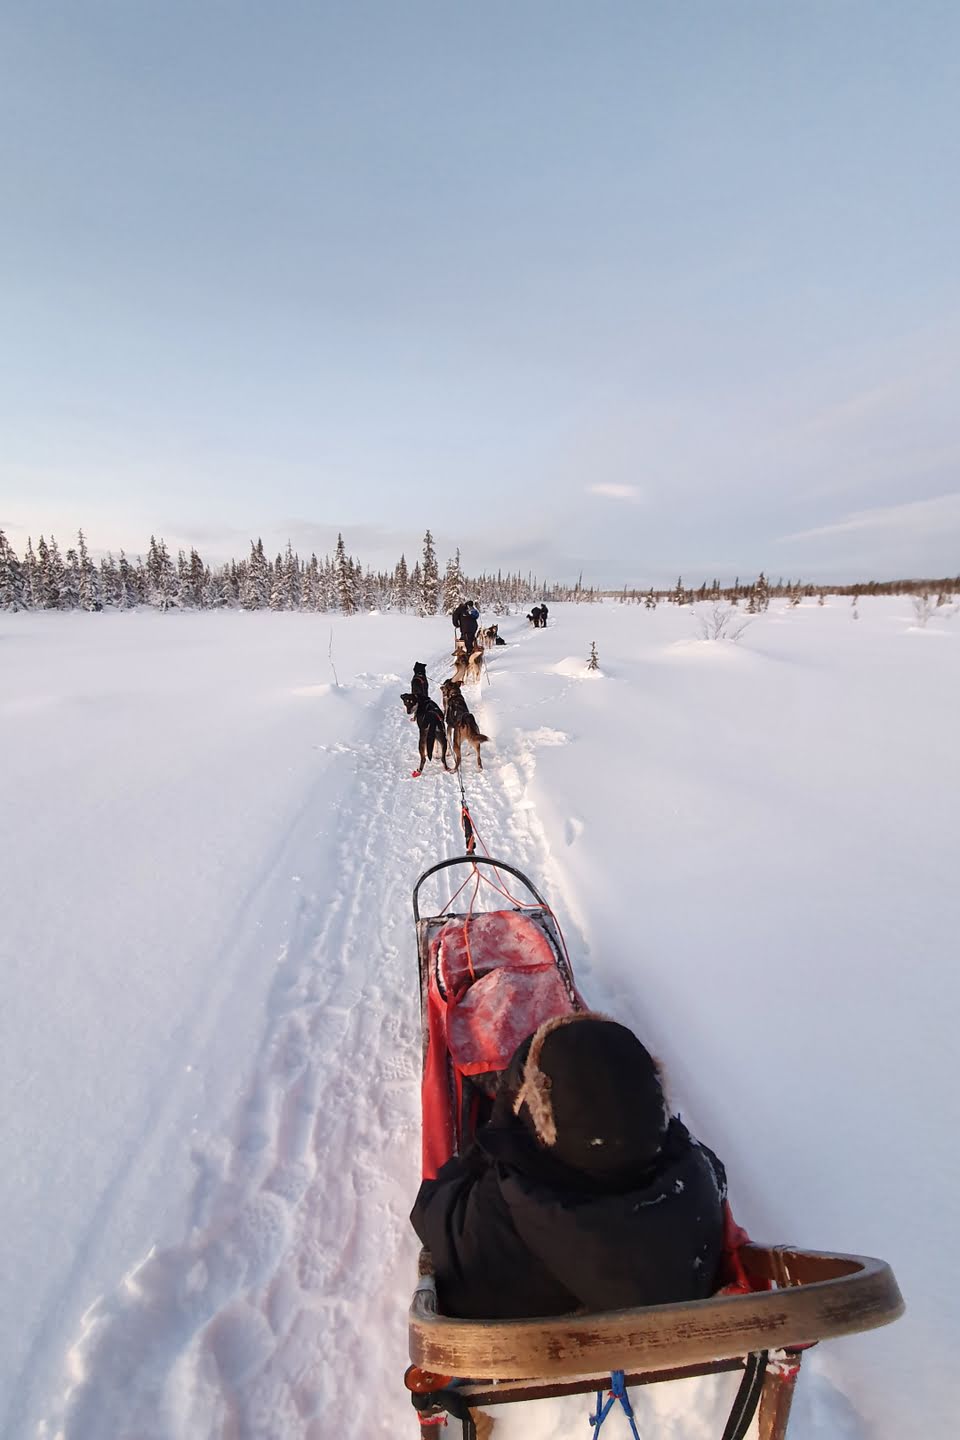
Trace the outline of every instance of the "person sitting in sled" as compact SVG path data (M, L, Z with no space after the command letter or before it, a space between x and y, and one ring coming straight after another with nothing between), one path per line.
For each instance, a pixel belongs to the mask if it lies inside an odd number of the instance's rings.
M521 1044L501 1078L490 1122L478 1131L474 1144L422 1184L410 1220L433 1259L441 1313L464 1318L506 1319L677 1302L709 1297L717 1287L724 1228L725 1170L715 1155L692 1137L678 1117L669 1115L660 1068L631 1030L598 1014L573 1014L549 1020Z

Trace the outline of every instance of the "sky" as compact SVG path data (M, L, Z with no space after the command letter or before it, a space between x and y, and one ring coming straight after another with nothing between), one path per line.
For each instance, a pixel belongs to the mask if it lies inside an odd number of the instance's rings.
M217 560L247 553L251 537L322 554L342 530L349 549L375 568L415 554L429 526L443 560L458 545L467 571L501 567L613 586L767 572L817 580L960 572L960 7L951 0L675 0L486 0L482 5L310 0L6 0L0 10L0 523L16 548L42 532L66 542L81 523L94 550L144 551L151 532Z

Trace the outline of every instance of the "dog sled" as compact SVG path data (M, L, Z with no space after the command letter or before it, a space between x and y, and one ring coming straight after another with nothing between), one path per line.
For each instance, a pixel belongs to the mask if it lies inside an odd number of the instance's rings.
M637 1434L629 1398L630 1387L725 1372L740 1372L740 1384L721 1440L743 1440L759 1407L759 1440L783 1440L803 1354L815 1343L889 1324L903 1312L903 1301L890 1266L874 1258L751 1243L727 1211L723 1291L703 1300L611 1311L504 1321L455 1319L440 1313L430 1254L421 1250L418 1279L409 1313L409 1359L405 1379L424 1440L431 1440L450 1417L461 1423L463 1440L477 1440L476 1414L501 1404L595 1392L594 1438L612 1407L620 1407L633 1435ZM423 1054L422 1169L426 1179L465 1147L490 1110L497 1079L521 1041L549 1017L584 1009L556 917L533 883L511 864L468 854L438 863L420 875L412 896L418 948ZM439 912L422 915L419 896L426 881L457 866L470 866L466 881ZM493 908L475 908L482 885L494 892ZM470 903L455 910L457 898L472 883ZM506 886L519 882L528 898L518 900Z

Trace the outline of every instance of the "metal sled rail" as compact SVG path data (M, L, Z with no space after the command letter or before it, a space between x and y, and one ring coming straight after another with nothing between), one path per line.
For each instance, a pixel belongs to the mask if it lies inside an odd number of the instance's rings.
M746 1295L723 1295L699 1301L568 1316L508 1321L463 1320L438 1315L435 1286L428 1258L409 1313L409 1354L415 1367L438 1374L501 1381L538 1379L542 1381L607 1374L616 1369L662 1371L728 1360L762 1350L786 1349L883 1326L902 1315L904 1304L891 1268L883 1261L867 1257L749 1245L741 1253L750 1276L773 1281L777 1289Z
M534 898L537 904L545 909L549 909L546 901L534 885L524 873L509 863L489 857L474 855L466 855L450 858L435 864L422 873L416 883L413 893L413 909L415 922L419 923L421 919L419 904L419 892L425 881L435 874L446 869L460 865L485 866L508 873L520 881Z

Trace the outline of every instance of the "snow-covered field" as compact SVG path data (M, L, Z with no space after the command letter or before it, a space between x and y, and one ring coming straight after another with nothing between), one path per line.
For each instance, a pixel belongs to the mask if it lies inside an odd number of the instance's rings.
M405 1221L418 1181L418 1020L410 888L422 867L460 849L456 781L435 766L415 781L416 735L398 700L416 658L427 661L434 688L448 671L450 621L383 615L332 620L335 685L326 616L130 614L0 615L0 749L4 808L0 839L0 1068L4 1143L0 1182L0 1434L87 1440L313 1440L417 1433L401 1383L415 1240ZM701 641L690 609L556 606L546 632L509 618L474 707L490 740L481 776L465 756L467 797L484 842L540 880L559 913L581 986L592 1003L632 1024L666 1064L677 1104L727 1164L736 1214L757 1238L879 1255L893 1262L909 1311L894 1327L817 1349L805 1363L790 1432L796 1440L893 1440L953 1435L960 1401L955 1233L960 1192L958 1088L953 1074L957 1017L960 616L939 612L920 630L905 599L862 601L856 622L848 600L769 610L735 643ZM724 1377L637 1393L641 1434L716 1437L735 1380ZM588 1399L529 1406L501 1417L502 1439L586 1436ZM584 672L595 639L602 672Z

